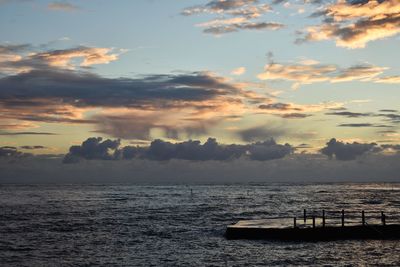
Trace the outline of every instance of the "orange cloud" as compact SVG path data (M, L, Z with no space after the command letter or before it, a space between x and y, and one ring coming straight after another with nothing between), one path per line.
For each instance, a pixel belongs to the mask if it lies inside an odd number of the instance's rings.
M14 51L10 49L0 49L0 72L12 74L31 71L37 69L44 69L54 67L65 69L74 69L77 67L88 67L99 64L107 64L118 59L118 57L123 51L116 51L111 48L106 48L86 47L82 46L74 48L61 50L54 50L42 52L32 52L26 53L26 51Z
M241 67L237 68L231 71L231 74L234 75L239 76L245 73L246 72L246 68L244 67Z
M297 40L298 42L327 40L331 39L335 40L337 46L349 48L364 48L368 42L393 36L400 33L400 6L397 0L388 0L382 1L372 0L361 3L354 3L344 0L338 0L337 3L328 5L324 10L314 14L324 16L326 22L320 25L305 28L306 36Z
M271 63L265 66L264 72L258 75L257 77L262 80L286 80L294 82L292 86L293 89L297 89L301 84L309 84L323 82L329 82L333 83L355 81L360 81L367 82L372 81L382 74L388 69L384 67L380 67L368 64L361 64L345 68L339 68L338 66L331 64L321 64L316 61L308 60L293 64L285 64Z
M271 11L271 7L267 4L259 4L257 0L237 0L233 1L229 0L212 0L205 4L188 8L187 8L182 11L182 15L188 16L196 14L214 14L218 18L202 23L195 25L204 28L203 32L216 35L224 34L241 30L277 30L283 28L283 24L276 22L268 22L255 20L270 11Z

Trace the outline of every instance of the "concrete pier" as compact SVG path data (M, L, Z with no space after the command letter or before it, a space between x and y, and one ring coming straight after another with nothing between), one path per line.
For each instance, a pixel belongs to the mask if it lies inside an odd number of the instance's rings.
M386 216L382 211L380 218L370 218L368 223L364 211L360 212L360 218L345 218L345 211L341 210L339 218L328 218L325 211L322 212L322 217L318 217L314 215L310 216L311 220L307 220L306 212L304 209L301 224L296 217L288 218L279 218L259 220L244 220L227 227L225 235L227 239L262 239L273 240L296 241L321 241L351 239L400 239L400 223L386 222Z

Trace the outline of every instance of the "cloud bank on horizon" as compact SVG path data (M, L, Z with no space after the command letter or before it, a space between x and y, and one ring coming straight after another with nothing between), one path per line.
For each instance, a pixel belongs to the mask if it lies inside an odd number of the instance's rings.
M400 147L391 145L364 144L355 142L347 143L331 139L321 151L321 154L293 154L294 148L288 144L280 145L273 140L245 145L225 145L217 143L215 139L209 138L203 145L198 141L187 141L176 144L160 140L155 140L148 146L143 147L133 146L120 147L120 140L104 140L100 138L89 138L80 145L71 146L69 153L63 157L54 155L36 155L20 152L19 149L44 149L40 146L34 147L0 147L0 182L13 183L132 183L146 184L197 183L203 184L220 183L267 182L364 182L368 181L381 182L392 182L397 181L397 175L399 171ZM302 144L297 148L305 148L307 144Z

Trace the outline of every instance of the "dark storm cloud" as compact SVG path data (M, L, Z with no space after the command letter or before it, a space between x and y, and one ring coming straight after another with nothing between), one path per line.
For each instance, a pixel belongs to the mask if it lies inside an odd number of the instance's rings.
M294 152L294 148L288 144L282 145L277 143L272 139L263 142L259 142L243 145L234 144L228 145L219 144L214 138L210 138L202 145L200 141L192 140L177 143L173 143L157 139L153 141L150 145L145 147L131 146L126 146L121 149L119 140L108 140L102 141L102 138L89 138L79 146L72 146L69 152L64 159L63 163L77 163L81 159L91 160L95 159L100 160L133 159L143 159L157 161L166 161L174 159L180 160L199 161L207 161L211 160L224 161L235 159L243 157L253 160L263 161L282 158Z
M80 145L70 146L69 153L65 155L63 162L66 163L73 163L79 161L80 158L91 160L97 159L102 160L112 160L117 158L117 154L118 148L120 144L120 140L109 140L109 139L102 141L102 138L98 137L89 138Z
M294 152L295 149L290 145L288 144L281 145L276 143L273 139L268 140L270 141L258 142L253 144L249 147L250 159L254 160L258 160L260 161L277 159L282 158Z
M217 78L204 73L196 73L173 75L154 75L136 79L122 78L117 79L105 78L87 72L37 70L6 77L0 79L0 103L3 105L26 105L26 101L31 101L30 105L41 105L34 99L56 99L60 101L64 104L68 104L80 107L92 106L115 107L143 107L151 103L160 106L166 105L170 101L198 101L211 99L219 95L223 95L230 92L234 93L237 88Z
M204 161L205 160L227 160L241 157L246 151L246 146L236 145L221 145L217 143L216 139L210 137L203 145L198 141L194 141L190 140L176 144L159 140L153 141L144 155L145 158L152 160L169 160L173 159L194 160Z
M366 144L354 142L352 143L346 143L338 141L333 137L326 145L325 147L321 149L321 153L328 156L330 158L334 157L338 160L353 160L362 155L368 152L373 152L379 150L376 143L372 143Z

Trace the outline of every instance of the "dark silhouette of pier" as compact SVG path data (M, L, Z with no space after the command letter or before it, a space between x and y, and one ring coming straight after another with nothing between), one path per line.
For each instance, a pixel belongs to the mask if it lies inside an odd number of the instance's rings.
M329 214L323 209L319 217L314 214L309 216L304 208L302 217L293 217L292 225L289 225L290 218L284 217L278 217L261 220L254 220L240 221L233 225L228 226L225 235L229 239L264 239L277 240L300 241L318 241L348 239L400 239L400 224L394 220L398 217L389 217L382 211L378 212L370 212L366 215L366 211L356 212L348 212L344 210L337 212L330 211Z

